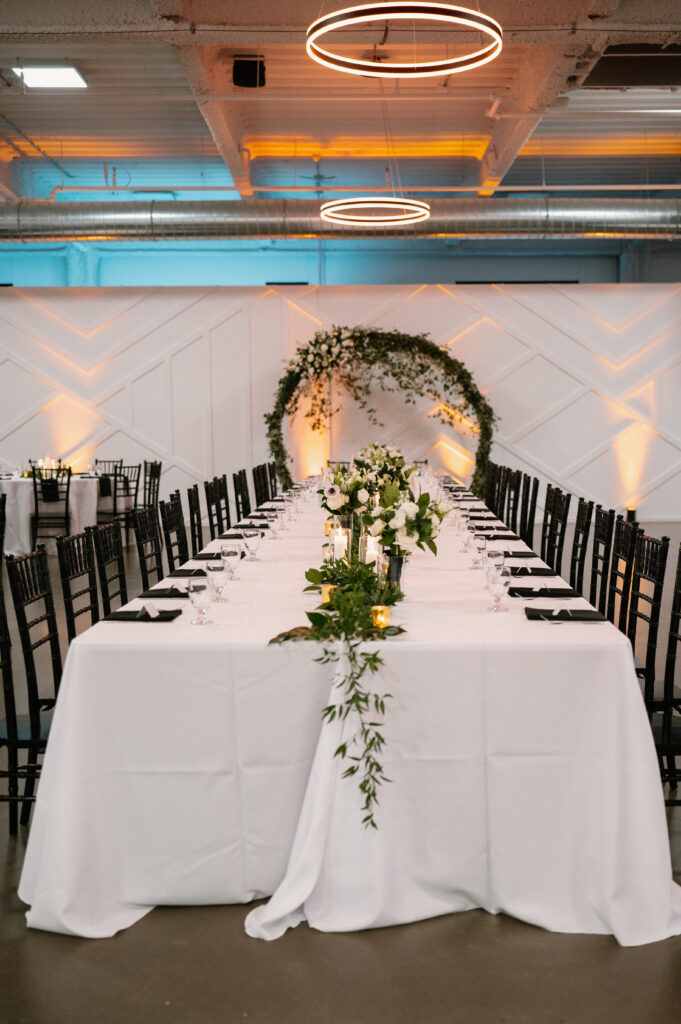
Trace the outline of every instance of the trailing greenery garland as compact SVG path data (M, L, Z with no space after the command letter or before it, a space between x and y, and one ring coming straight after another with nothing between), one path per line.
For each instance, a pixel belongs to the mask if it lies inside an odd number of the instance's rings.
M371 391L376 388L386 392L400 392L408 404L415 404L418 396L447 404L435 414L443 423L453 426L473 417L479 429L479 438L471 489L479 496L483 496L487 463L491 446L495 416L491 407L477 387L470 372L460 361L453 358L425 334L413 335L371 328L334 326L331 332L317 332L308 344L300 346L279 382L272 411L265 415L269 448L282 486L287 489L292 483L283 431L284 417L295 413L303 396L311 399L309 413L312 429L323 430L330 415L340 407L332 408L329 385L331 380L345 391L367 411L372 422L378 424L376 410L369 405Z

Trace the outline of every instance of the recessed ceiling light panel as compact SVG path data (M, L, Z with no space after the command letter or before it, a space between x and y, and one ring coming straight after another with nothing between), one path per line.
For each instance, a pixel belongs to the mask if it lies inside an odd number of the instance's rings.
M78 89L87 88L87 83L75 67L62 65L60 66L35 66L13 67L13 72L23 80L25 87L33 89Z

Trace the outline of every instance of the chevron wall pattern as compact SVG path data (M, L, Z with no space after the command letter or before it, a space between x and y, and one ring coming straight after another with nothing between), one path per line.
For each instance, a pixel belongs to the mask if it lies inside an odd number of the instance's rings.
M356 287L10 289L0 296L0 466L15 466L50 452L81 468L96 458L124 457L126 463L155 457L164 461L163 493L267 458L263 414L268 410L285 361L315 330L355 323L427 334L469 367L500 418L492 457L609 506L635 505L645 520L681 520L681 284L641 285L404 285ZM377 395L376 405L383 427L371 427L362 412L347 402L325 436L311 435L301 412L290 429L297 474L315 471L326 457L347 458L369 435L394 439L410 455L467 475L476 438L466 423L456 435L431 417L429 402L407 405L398 394Z

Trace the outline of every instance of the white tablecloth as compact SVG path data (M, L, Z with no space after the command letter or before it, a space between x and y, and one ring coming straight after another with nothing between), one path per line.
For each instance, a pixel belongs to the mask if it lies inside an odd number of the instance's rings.
M7 493L6 514L6 528L4 544L4 553L18 556L31 551L31 517L34 511L33 484L32 479L24 478L0 480L0 493ZM70 533L81 533L86 526L96 525L99 479L72 476L69 500L70 524Z
M418 553L406 571L407 599L394 614L409 632L380 646L385 664L373 682L377 691L395 694L387 709L385 765L391 783L382 786L377 832L362 829L357 781L339 779L344 765L332 757L338 730L320 725L320 711L331 695L331 669L313 661L317 651L306 643L267 647L270 636L303 620L318 598L301 593L303 569L318 562L322 531L319 512L309 508L285 541L262 541L260 563L241 565L242 581L229 585L229 603L210 608L214 626L189 626L190 608L173 624L99 624L71 644L38 794L19 894L30 905L29 926L85 936L105 937L133 923L157 904L235 903L275 893L269 904L249 914L248 933L270 938L304 918L321 930L345 930L399 923L479 906L559 931L613 933L621 944L641 944L681 932L681 899L672 879L664 808L655 755L627 641L612 625L528 623L518 600L507 615L491 616L481 573L470 570L453 532L444 532L439 557Z

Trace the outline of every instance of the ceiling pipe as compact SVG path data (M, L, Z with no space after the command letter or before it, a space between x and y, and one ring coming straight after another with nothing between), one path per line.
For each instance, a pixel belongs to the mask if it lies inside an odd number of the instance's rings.
M317 200L265 200L174 202L47 203L38 201L7 202L0 204L0 242L99 241L295 238L463 237L468 238L571 238L600 237L681 239L681 199L530 198L432 200L430 219L405 228L384 230L331 225L320 220Z

